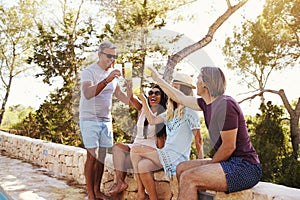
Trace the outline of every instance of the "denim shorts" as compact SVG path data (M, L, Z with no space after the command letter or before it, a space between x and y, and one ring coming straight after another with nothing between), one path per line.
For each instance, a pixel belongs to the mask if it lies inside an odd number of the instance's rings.
M262 169L260 164L252 164L246 161L242 158L237 157L233 157L225 161L224 161L220 163L225 173L228 187L228 189L227 193L230 193L239 191L251 188L257 184L260 180L262 175Z
M100 121L88 121L80 120L80 127L81 135L85 148L92 148L103 147L107 148L112 147L113 143L113 139L112 122Z

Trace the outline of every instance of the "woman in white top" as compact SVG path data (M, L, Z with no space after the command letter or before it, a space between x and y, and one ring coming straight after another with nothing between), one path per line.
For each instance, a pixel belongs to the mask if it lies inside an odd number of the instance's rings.
M146 116L150 124L158 124L164 122L166 126L167 139L163 148L161 149L154 148L147 146L134 146L130 152L136 180L138 185L138 190L137 199L143 200L148 198L147 195L152 200L158 199L158 195L156 189L153 172L164 168L165 173L171 177L176 174L176 166L181 162L189 160L193 135L195 138L195 143L198 154L198 158L203 158L202 138L200 132L200 126L199 113L173 101L172 99L168 98L167 111L159 115L155 115L147 105L147 100L143 95L139 95L139 97L142 101ZM192 96L193 94L192 89L196 87L192 83L192 79L188 74L176 73L172 85L185 94ZM144 192L146 188L147 193Z
M108 193L111 195L115 195L123 191L129 186L124 182L127 170L128 169L132 168L132 165L130 157L130 151L132 146L140 145L144 145L149 146L153 148L163 148L166 136L166 132L165 127L163 123L156 125L150 125L146 119L144 111L142 107L142 103L135 98L131 94L131 101L135 108L141 112L137 121L135 138L133 144L116 143L113 147L113 161L116 174L116 183ZM166 109L166 105L167 97L160 87L156 85L148 92L148 104L152 112L158 114L156 115L163 113Z

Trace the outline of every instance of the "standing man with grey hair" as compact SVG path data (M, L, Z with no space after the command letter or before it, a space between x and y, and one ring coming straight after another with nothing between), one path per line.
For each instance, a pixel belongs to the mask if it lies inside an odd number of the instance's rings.
M106 195L99 190L104 169L104 164L107 148L112 147L113 143L112 120L111 111L113 94L121 101L126 104L129 104L129 97L121 91L120 87L115 79L121 75L121 71L112 69L114 62L117 57L116 46L109 42L104 42L99 46L98 57L98 61L92 64L83 70L81 76L81 95L79 112L81 136L82 136L83 143L87 151L87 157L85 165L85 176L88 195L88 200L94 200L98 198L103 199L109 199Z

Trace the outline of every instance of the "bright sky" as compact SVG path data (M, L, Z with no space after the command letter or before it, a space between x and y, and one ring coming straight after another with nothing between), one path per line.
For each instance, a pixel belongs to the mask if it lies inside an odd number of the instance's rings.
M226 93L233 96L238 100L244 99L237 94L247 92L247 88L237 84L236 77L232 76L229 71L225 68L224 56L222 54L221 49L224 44L225 38L232 34L233 26L241 26L243 19L254 19L261 11L263 7L263 0L249 0L249 2L226 21L217 31L212 42L201 51L206 52L215 65L221 67L227 76L228 88ZM176 23L176 25L169 25L165 28L179 33L183 33L186 37L194 41L198 41L204 37L209 27L226 9L226 0L221 0L215 1L199 0L192 6L186 9L189 13L197 15L195 21ZM9 99L8 106L19 104L36 108L41 104L49 93L49 92L55 88L42 83L41 79L37 79L33 76L31 77L18 79L14 80L13 85ZM294 100L300 97L300 91L298 87L299 85L299 81L296 77L300 75L300 66L297 67L274 73L270 80L267 88L277 90L284 89L289 100ZM251 102L244 102L241 106L245 114L255 114L258 110L259 99L257 98ZM271 100L277 104L282 104L280 99L276 94L266 95L267 100ZM190 74L195 74L195 72L191 70Z
M228 84L226 93L236 98L238 101L252 95L239 95L248 91L247 87L237 84L237 77L233 76L230 71L225 68L224 56L222 54L222 47L224 46L225 38L233 34L232 30L234 26L241 27L242 23L245 19L249 20L254 19L262 12L264 0L250 0L245 5L231 16L217 31L212 42L202 49L204 51L209 55L210 59L214 62L215 66L221 67L225 74L226 75ZM226 10L226 0L223 1L219 1L217 5L212 3L216 1L205 1L206 3L199 1L189 9L190 12L197 13L196 21L189 23L183 22L169 27L170 29L184 34L188 37L195 41L201 40L206 34L210 25ZM266 88L275 90L284 89L287 97L290 101L295 100L300 97L299 82L300 66L297 66L291 69L290 68L276 72L272 72L272 75L269 80ZM241 104L244 113L253 115L257 113L259 106L260 100L258 97L255 99ZM265 93L266 100L270 100L276 104L283 104L279 96L271 93Z

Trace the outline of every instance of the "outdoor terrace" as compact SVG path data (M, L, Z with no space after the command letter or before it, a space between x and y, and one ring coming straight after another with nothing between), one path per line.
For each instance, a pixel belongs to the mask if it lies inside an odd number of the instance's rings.
M53 143L12 134L0 131L0 190L0 200L5 199L5 195L8 199L19 200L79 200L86 199L85 183L85 179L83 174L84 170L83 166L86 158L86 153L84 149L60 144ZM270 183L261 182L254 187L248 190L230 194L226 194L221 192L207 191L216 195L216 200L293 200L300 199L300 190ZM162 171L154 173L157 188L160 199L173 200L177 199L177 181L175 176L171 181ZM105 163L106 167L101 188L105 193L111 188L114 182L114 173L111 155L108 155ZM130 172L126 179L129 186L122 196L126 199L136 199L137 186L132 174Z

